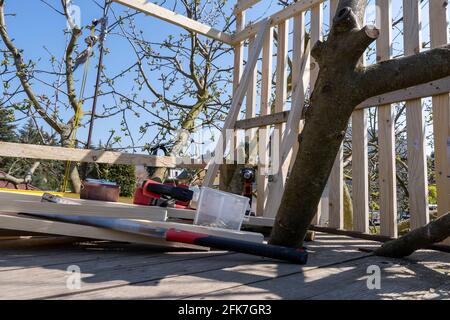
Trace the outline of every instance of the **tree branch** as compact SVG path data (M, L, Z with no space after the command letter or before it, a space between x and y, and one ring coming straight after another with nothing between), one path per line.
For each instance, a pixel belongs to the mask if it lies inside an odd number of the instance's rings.
M359 85L366 90L367 98L406 88L433 81L450 75L450 44L442 47L430 50L414 55L390 60L366 67L363 72L362 81Z
M0 3L0 35L2 39L9 51L13 57L15 66L17 71L17 75L25 92L32 103L33 107L46 122L57 132L61 134L63 131L64 125L59 123L48 115L45 110L40 104L36 97L28 80L26 74L26 65L23 60L22 56L20 52L14 45L7 32L4 11L4 1L2 0Z

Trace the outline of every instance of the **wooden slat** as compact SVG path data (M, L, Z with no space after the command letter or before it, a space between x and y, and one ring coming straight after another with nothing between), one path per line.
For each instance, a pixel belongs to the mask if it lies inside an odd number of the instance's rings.
M113 0L113 1L121 4L146 14L179 26L183 28L206 36L223 42L229 44L233 44L231 35L215 29L210 26L206 25L182 15L157 5L147 0Z
M429 221L428 196L427 165L425 139L425 122L422 103L421 99L406 101L407 141L408 167L408 181L410 220L411 230L426 225ZM404 22L404 48L405 56L412 55L420 53L422 46L420 31L420 25L421 21L420 10L421 5L418 0L403 0Z
M254 118L240 120L236 121L235 128L236 129L263 128L267 126L277 124L281 124L287 121L289 113L289 111L280 112L258 116Z
M246 102L245 119L251 119L255 118L256 114L257 83L258 68L255 67L251 76L248 87L247 92L246 98ZM256 164L257 150L256 132L254 128L250 128L245 131L245 140L248 145L248 164ZM254 55L255 45L255 39L254 37L249 40L248 58Z
M353 221L353 229L360 232L367 233L369 232L369 202L368 163L368 142L367 119L367 110L355 110L352 115L352 180L353 210L354 214Z
M262 0L238 0L236 6L235 4L234 13L236 14L241 12L245 10L250 8Z
M273 119L273 115L270 115L271 111L272 76L273 37L273 28L271 27L265 35L262 52L261 96L260 117L253 119L262 124L265 119L270 118L271 123L264 123L258 132L259 136L259 162L257 180L257 201L256 212L257 216L263 216L267 201L268 191L268 179L269 153L268 149L269 143L269 125L272 124ZM248 123L252 121L249 118Z
M275 112L282 112L286 108L287 96L287 82L288 60L288 51L289 21L285 21L278 25L277 46L276 78L275 99ZM276 124L275 128L280 134L280 140L284 129L284 125L280 124ZM274 143L278 143L276 140Z
M145 236L137 235L101 228L59 222L25 217L0 213L0 224L3 229L35 232L47 234L52 234L86 238L115 241L154 245L160 245L173 247L192 248L203 248L201 247L172 242L168 242L164 240Z
M302 76L301 81L298 81L295 92L293 94L293 100L296 101L296 105L289 114L285 132L282 138L279 168L277 173L273 175L273 178L269 185L269 192L268 199L271 199L267 203L264 215L266 217L275 217L278 211L284 191L285 183L287 177L290 164L290 158L293 151L293 147L298 139L299 126L304 104L306 89L308 86L309 78L310 46L309 44L302 59L299 72Z
M381 234L393 237L397 237L397 198L396 181L395 158L395 144L394 133L395 122L394 110L391 105L384 105L379 107L378 112L378 126L379 156L380 212L380 230ZM390 59L391 55L392 29L392 12L390 0L377 0L376 4L378 8L377 13L377 24L380 29L380 36L377 42L377 62Z
M119 204L115 206L109 204L102 206L96 203L92 204L87 201L75 204L60 204L44 202L40 202L40 197L21 195L17 195L6 192L0 192L0 200L2 204L0 209L4 212L39 214L58 214L72 216L93 216L130 219L145 219L157 221L166 221L167 212L165 208L130 205Z
M311 32L310 30L311 38L311 47L312 49L317 41L322 40L323 18L323 4L319 3L311 8ZM327 184L321 198L321 200L318 206L317 212L313 220L312 224L317 225L321 224L321 216L326 217L328 216L329 208L328 198L329 188L328 182ZM314 87L319 71L319 66L316 62L313 57L311 57L310 76L310 82L311 92Z
M157 156L137 154L133 154L117 152L97 150L68 148L49 146L0 142L0 156L9 157L14 157L63 161L85 162L94 163L123 164L138 165L173 168L180 167L204 167L204 164L197 164L193 163L189 164L177 164L175 157L163 156Z
M285 21L301 13L306 11L319 4L325 0L300 0L296 2L285 8L280 11L273 14L269 17L270 26L276 26ZM257 33L258 30L263 22L261 21L246 27L245 29L232 36L232 40L234 43L242 41L249 38Z
M235 123L239 114L243 100L260 53L261 52L264 35L268 29L268 20L261 27L261 29L258 33L255 42L255 46L254 55L250 57L249 61L247 63L238 88L236 94L233 98L232 105L230 106L230 110L225 121L218 143L215 150L215 157L210 160L206 176L203 185L206 186L212 186L220 165L223 161L223 156L224 144L226 147L226 142L225 135L227 130L234 128Z
M438 214L440 216L450 211L450 94L444 94L433 97L433 125L435 156L435 165L437 192ZM429 2L430 16L431 46L434 48L445 44L449 42L448 33L448 20L447 13L445 9L449 2L445 0L435 0ZM446 243L450 245L450 241L448 238Z

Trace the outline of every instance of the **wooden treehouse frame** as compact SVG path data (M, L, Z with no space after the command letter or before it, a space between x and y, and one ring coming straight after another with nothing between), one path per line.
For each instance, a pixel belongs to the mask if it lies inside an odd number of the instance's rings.
M269 179L262 169L258 167L256 217L251 217L249 225L272 226L282 196L285 180L298 148L297 137L302 127L302 110L307 88L313 87L318 75L318 65L310 55L310 51L314 44L322 38L325 1L330 5L330 16L325 18L331 22L339 0L300 0L262 20L246 26L244 13L261 0L239 0L235 6L236 28L234 34L228 34L144 0L113 0L118 3L194 32L228 44L234 48L233 97L231 106L223 128L223 138L227 129L245 130L251 137L259 136L258 143L263 151L259 155L260 160L268 160L269 130L276 127L283 133L275 142L280 148L279 171ZM397 213L395 160L394 103L406 101L408 140L408 167L410 202L411 227L416 228L428 224L427 178L424 121L421 98L432 97L438 211L439 215L450 211L450 77L440 80L368 99L356 108L352 116L352 171L354 220L352 233L358 233L367 236L369 232L369 193L367 122L367 107L378 107L380 198L381 235L391 239L397 237ZM172 157L137 155L115 152L29 145L0 142L0 156L55 160L144 165L149 166L175 168L204 168L206 163L177 164ZM344 229L343 202L343 152L341 148L331 173L314 222L317 227L324 221L321 217L328 216L328 231ZM392 31L391 0L376 0L378 9L377 24L381 31L381 35L376 44L377 61L391 59ZM405 55L412 54L421 49L420 30L420 8L417 0L409 0L404 7L405 25L404 45ZM445 9L445 0L432 0L429 6L431 47L437 47L449 43L447 28L448 18ZM286 111L287 97L288 42L292 42L292 106L296 106L290 111ZM204 186L212 186L220 165L212 161L208 164ZM274 46L274 28L277 32L274 110L271 101ZM169 210L168 215L177 218L193 218L192 210ZM257 93L258 61L261 57L261 86L259 115L257 115ZM310 10L310 40L306 42L305 13ZM220 140L215 151L224 150L227 141ZM245 119L238 119L245 99ZM246 62L244 67L245 42L249 42ZM293 34L289 32L289 23L293 23Z

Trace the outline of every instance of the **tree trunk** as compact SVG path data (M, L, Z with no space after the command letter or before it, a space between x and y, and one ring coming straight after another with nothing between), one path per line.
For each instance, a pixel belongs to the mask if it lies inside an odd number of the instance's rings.
M329 36L325 42L317 42L311 53L321 68L310 101L311 106L305 111L305 125L299 137L299 149L291 172L287 180L282 200L271 235L270 243L294 247L301 246L307 230L313 218L347 128L348 122L355 107L370 97L442 78L450 74L450 46L431 50L411 56L391 60L367 67L362 66L361 58L365 51L379 36L379 31L373 26L362 27L367 0L340 0Z
M444 240L450 236L450 212L431 222L425 226L418 228L408 233L404 236L398 239L387 242L374 252L376 255L395 258L402 258L411 255L415 250L426 248L433 244Z

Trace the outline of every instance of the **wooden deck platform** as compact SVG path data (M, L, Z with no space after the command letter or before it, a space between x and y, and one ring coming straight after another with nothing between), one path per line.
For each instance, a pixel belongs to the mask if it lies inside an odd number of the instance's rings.
M375 242L319 233L315 241L307 244L311 253L309 262L305 267L242 254L221 251L199 252L173 249L170 253L157 248L107 242L94 242L90 241L73 243L63 238L59 241L27 246L11 246L11 242L5 241L0 242L0 299L450 299L450 254L425 250L417 252L407 259L390 259L372 256L358 248L369 248L379 245ZM367 269L371 264L381 267L381 289L368 290L367 285ZM66 268L75 265L81 269L81 289L68 289L66 283L70 274Z

